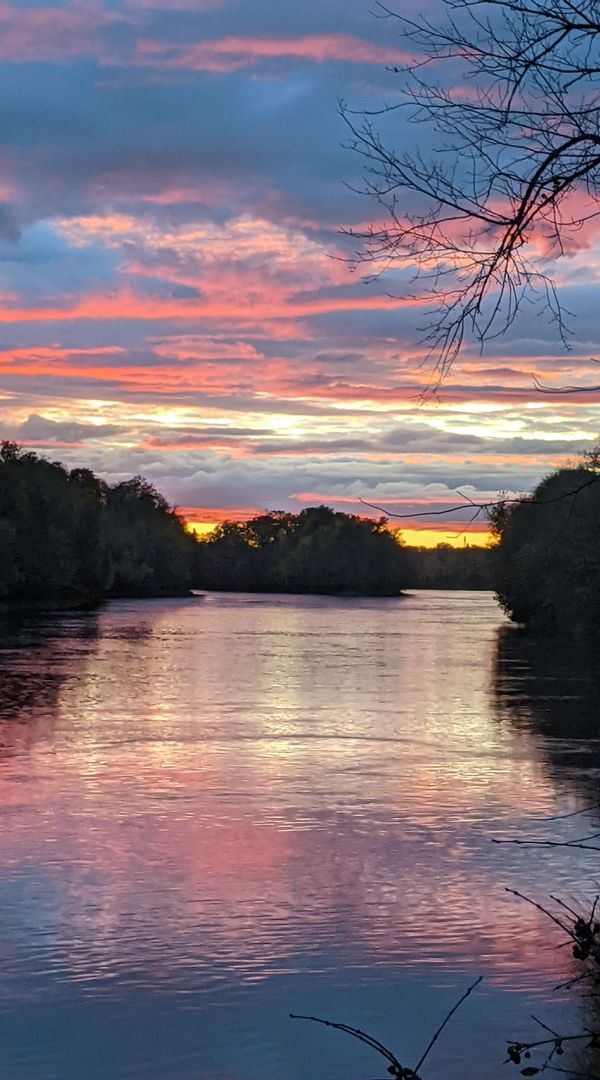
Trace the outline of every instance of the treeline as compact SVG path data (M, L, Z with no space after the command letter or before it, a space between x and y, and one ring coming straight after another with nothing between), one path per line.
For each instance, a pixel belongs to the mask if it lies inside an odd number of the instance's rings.
M391 532L385 517L376 521L335 511L325 506L307 508L296 514L277 511L263 514L243 523L224 522L202 543L200 587L219 590L368 595L381 596L396 595L408 588L491 589L493 585L491 553L485 549L470 547L456 548L441 544L437 549L411 548L404 546L399 535Z
M490 548L466 545L454 547L446 543L440 543L434 548L405 548L408 558L408 587L421 589L490 590L494 589L494 556Z
M149 597L187 594L192 588L233 591L394 596L409 588L491 588L491 553L475 548L454 549L445 544L433 550L407 548L384 519L374 520L335 511L325 506L309 507L296 514L279 511L267 512L243 523L224 522L206 539L199 542L155 487L140 476L110 486L87 468L68 469L7 441L0 443L0 608L81 606L112 597Z
M62 606L92 604L106 597L138 597L181 594L192 588L197 572L197 542L186 530L184 522L150 483L139 477L110 486L86 469L67 470L60 463L52 462L5 441L0 444L0 606Z
M498 545L495 551L495 585L501 605L514 621L536 630L560 633L597 635L600 624L600 453L597 449L583 455L582 464L558 470L542 481L530 496L512 503L504 502L493 508L491 518Z

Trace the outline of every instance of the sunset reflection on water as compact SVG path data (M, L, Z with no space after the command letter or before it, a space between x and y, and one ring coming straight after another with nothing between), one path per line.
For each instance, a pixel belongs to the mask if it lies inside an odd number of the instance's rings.
M97 613L28 620L0 632L0 903L0 992L9 1021L1 1041L11 1080L79 1080L83 1053L88 1078L128 1077L263 1080L336 1080L379 1067L363 1049L286 1020L288 1011L317 1011L366 1026L416 1052L439 1013L475 974L485 975L484 988L468 1006L427 1075L459 1078L465 1053L487 1052L478 1077L499 1077L505 1038L515 1035L532 1002L553 1011L552 986L571 969L539 912L507 895L506 885L543 898L551 891L580 896L595 872L593 857L492 845L491 839L540 831L539 819L584 805L585 794L552 756L554 730L541 728L514 689L515 664L533 670L488 593L418 593L401 600L372 601L214 595L202 600L114 603ZM591 764L573 742L582 771Z

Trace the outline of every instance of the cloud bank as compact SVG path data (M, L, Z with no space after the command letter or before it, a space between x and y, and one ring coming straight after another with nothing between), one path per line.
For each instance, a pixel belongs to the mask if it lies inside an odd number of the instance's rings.
M0 149L0 433L39 450L55 449L67 463L88 464L112 480L141 471L199 521L270 507L294 509L315 500L360 513L362 498L385 506L418 528L422 511L455 504L457 487L476 500L501 490L526 491L557 463L596 441L600 393L565 398L541 395L533 386L532 370L549 383L587 384L595 379L591 358L599 351L596 284L600 262L597 236L585 235L561 266L559 285L576 331L570 355L557 346L553 326L524 315L484 358L467 351L436 402L418 404L427 375L419 339L426 312L405 274L367 284L352 272L343 226L364 223L377 209L359 195L361 163L344 148L345 131L336 106L339 98L369 108L394 99L393 65L406 58L402 42L358 0L288 7L257 0L251 6L225 0L97 0L89 4L0 4L0 51L3 62L3 140ZM415 130L395 112L391 131L397 146L415 139Z

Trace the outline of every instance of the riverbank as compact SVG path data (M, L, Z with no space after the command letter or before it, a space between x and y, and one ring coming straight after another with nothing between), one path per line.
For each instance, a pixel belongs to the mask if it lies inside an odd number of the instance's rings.
M67 597L51 601L47 600L19 600L12 602L0 602L0 617L15 614L54 614L72 611L91 611L96 610L112 600L147 600L192 598L196 593L190 589L176 591L132 592L107 594L95 597Z

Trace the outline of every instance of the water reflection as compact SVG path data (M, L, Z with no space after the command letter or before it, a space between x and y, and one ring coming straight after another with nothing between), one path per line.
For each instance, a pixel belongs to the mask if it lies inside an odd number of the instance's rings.
M324 1012L398 1038L414 1058L457 985L483 971L487 986L455 1029L455 1063L429 1075L464 1076L464 1053L486 1052L478 1077L500 1076L503 1038L521 1015L523 1004L563 975L569 959L548 949L545 925L535 910L513 905L503 886L523 887L523 854L515 848L494 848L489 839L563 808L570 758L549 774L545 743L517 692L511 642L497 631L503 617L486 594L418 594L404 601L344 601L216 596L205 601L115 603L93 617L61 617L0 635L1 740L0 947L0 993L11 1016L2 1051L12 1080L76 1080L83 1053L88 1080L135 1076L147 1080L220 1077L334 1080L374 1069L373 1059L310 1030L287 1030L288 1010ZM527 884L534 889L573 888L578 870L561 852L527 862ZM486 1050L495 1039L499 1049L494 1060Z
M564 820L532 822L527 836L544 840L573 841L597 832L600 822L599 800L600 752L600 666L597 653L592 644L534 636L507 626L499 629L493 679L495 704L499 721L533 734L537 752L545 763L547 773L558 790L564 789L570 798L562 812L575 815ZM573 902L578 910L587 912L600 889L600 855L575 849L567 855L574 863L577 885ZM586 1075L598 1070L600 1060L597 1052L579 1048L570 1066ZM598 1002L585 994L585 1026L598 1029ZM540 848L529 848L530 856L537 859ZM577 813L585 807L594 808L584 813Z
M34 616L0 617L0 759L32 746L39 738L52 738L53 725L59 710L60 691L66 677L71 677L86 660L98 636L98 620L94 612L62 618L58 624L55 619L44 620Z
M549 774L555 782L583 798L582 805L598 802L600 769L600 664L597 652L590 643L532 636L510 627L503 627L499 630L493 682L497 715L502 722L511 724L520 730L534 732L540 750L547 762Z

